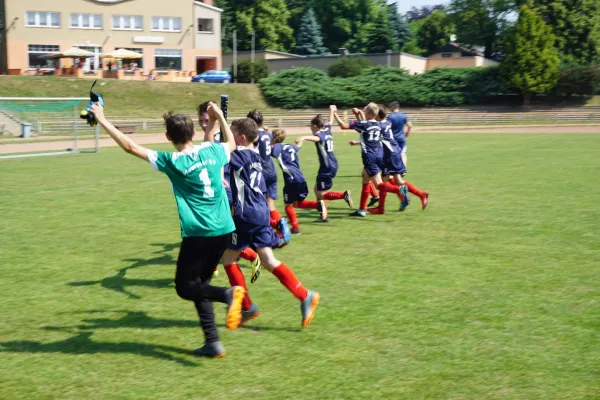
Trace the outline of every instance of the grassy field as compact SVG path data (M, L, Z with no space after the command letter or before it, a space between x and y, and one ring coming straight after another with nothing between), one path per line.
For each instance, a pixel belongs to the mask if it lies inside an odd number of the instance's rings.
M303 233L277 255L293 268L306 286L321 292L322 300L312 325L301 332L298 302L267 272L249 289L263 314L244 328L231 332L220 329L229 356L220 360L197 359L188 352L203 344L193 305L177 298L172 283L179 238L176 208L167 179L114 147L97 154L0 161L0 228L2 274L0 340L2 371L0 394L1 399L290 399L598 399L600 369L600 185L599 135L491 135L431 134L410 138L410 181L431 192L431 206L423 213L415 203L404 213L395 212L399 201L389 198L387 215L350 220L345 202L330 203L331 224L311 224L316 214L299 210ZM341 167L335 188L353 190L357 198L360 187L358 150L344 145L349 136L338 135L337 152ZM316 154L310 146L302 152L302 165L311 183L317 167ZM221 327L224 322L224 309L216 307ZM223 271L215 283L227 285Z
M131 81L101 80L96 88L104 97L107 104L114 110L118 110L121 116L148 116L156 118L167 110L190 111L194 110L194 105L207 100L218 100L221 93L228 93L230 97L230 109L235 112L239 110L241 112L256 108L264 109L268 108L257 86L248 84L225 85L221 84L176 83L145 81ZM19 97L87 97L92 80L87 79L75 79L52 77L26 77L0 76L0 92L2 96Z

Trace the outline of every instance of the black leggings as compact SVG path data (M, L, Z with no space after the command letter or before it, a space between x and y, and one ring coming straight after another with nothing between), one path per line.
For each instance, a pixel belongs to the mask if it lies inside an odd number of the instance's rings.
M220 261L227 246L229 235L224 235L213 237L183 237L177 262L177 267L175 279L175 285L177 293L181 298L194 302L207 343L219 341L212 302L228 303L226 293L228 288L211 286L210 283L214 270Z

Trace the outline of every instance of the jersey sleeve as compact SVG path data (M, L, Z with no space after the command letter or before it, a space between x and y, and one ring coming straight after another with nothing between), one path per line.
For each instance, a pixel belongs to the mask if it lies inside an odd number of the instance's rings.
M351 121L349 125L351 129L353 129L361 133L366 129L366 125L367 121L362 121L354 120L356 121Z
M326 132L322 131L320 131L315 134L315 135L319 138L320 142L325 142L325 140Z
M271 156L275 158L278 158L281 153L282 149L282 145L278 143L272 146Z
M229 147L227 143L216 143L212 142L211 145L215 150L220 166L223 166L229 163L230 159L230 152Z
M237 171L241 168L243 163L240 156L239 151L233 151L235 152L231 153L229 164L232 169Z
M152 150L149 150L148 157L150 163L153 169L161 172L165 172L172 158L172 154L168 152L160 152Z

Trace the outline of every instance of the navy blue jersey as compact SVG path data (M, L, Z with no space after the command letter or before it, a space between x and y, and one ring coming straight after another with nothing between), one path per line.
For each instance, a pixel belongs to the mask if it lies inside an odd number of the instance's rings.
M262 163L263 167L263 173L264 177L268 180L272 179L276 179L276 172L274 164L272 159L270 158L272 150L271 144L272 142L272 135L267 131L259 128L258 135L258 142L255 144L258 148Z
M318 175L335 177L338 169L338 164L334 152L334 148L333 137L331 133L331 126L328 124L322 129L315 133L315 136L319 137L320 141L315 143L320 165Z
M270 214L269 209L265 195L266 190L266 186L262 171L262 166L260 155L253 149L240 146L231 155L230 165L231 171L230 184L232 192L234 213L232 214L237 227L239 222L253 225L270 226Z
M405 113L399 112L393 112L387 115L387 120L391 122L393 135L396 140L400 142L403 142L405 138L405 134L404 127L408 122L408 118Z
M381 124L377 121L371 120L369 121L352 121L350 124L350 128L355 130L360 133L360 141L362 152L366 154L376 155L380 155L382 151L381 134Z
M223 168L224 170L224 178L226 182L230 182L230 169L229 164L225 164ZM214 134L214 142L217 143L221 143L223 138L223 134L219 131Z
M389 120L385 120L380 123L381 125L381 139L383 147L383 153L385 158L390 154L399 153L401 149L400 148L398 143L393 135L392 124Z
M300 168L298 153L300 148L293 145L277 143L273 146L271 155L278 160L284 176L285 183L305 183L306 180Z

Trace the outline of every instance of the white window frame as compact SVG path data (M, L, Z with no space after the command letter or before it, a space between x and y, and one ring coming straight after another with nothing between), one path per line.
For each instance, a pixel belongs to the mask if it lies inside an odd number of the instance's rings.
M119 31L144 31L144 20L143 16L139 15L112 15L111 20L112 30ZM135 28L135 22L136 18L140 18L141 24L140 28ZM125 19L129 18L130 28L125 28ZM117 27L115 26L114 21L115 18L119 18L119 26Z
M196 29L197 33L212 34L214 33L214 19L212 18L197 18L196 23ZM211 30L199 30L199 26L198 28L199 22L200 20L209 21L211 21Z
M27 49L27 65L29 70L38 68L35 66L29 66L30 59L29 61L29 55L33 53L36 54L47 54L56 53L60 51L60 45L48 45L32 44L28 44ZM38 50L31 50L31 46L37 46ZM45 67L41 70L51 70L51 68ZM44 49L38 49L43 47L49 47Z
M151 20L151 25L152 29L150 30L157 32L182 32L182 24L183 22L181 17L153 16ZM175 29L175 20L179 20L179 29ZM158 22L158 28L155 28L155 21Z
M72 29L84 29L99 30L103 30L103 14L79 13L71 13L69 17L69 27ZM95 21L94 17L100 17L100 27L93 26ZM83 23L86 16L89 23L89 27L83 27ZM77 25L72 25L72 20L73 16L77 16Z
M57 29L61 28L61 12L39 11L26 11L25 16L25 27L44 28L48 28ZM58 15L58 26L52 25L52 18L54 15ZM30 13L34 15L34 24L29 24L29 17ZM42 19L45 19L46 24L42 24Z

